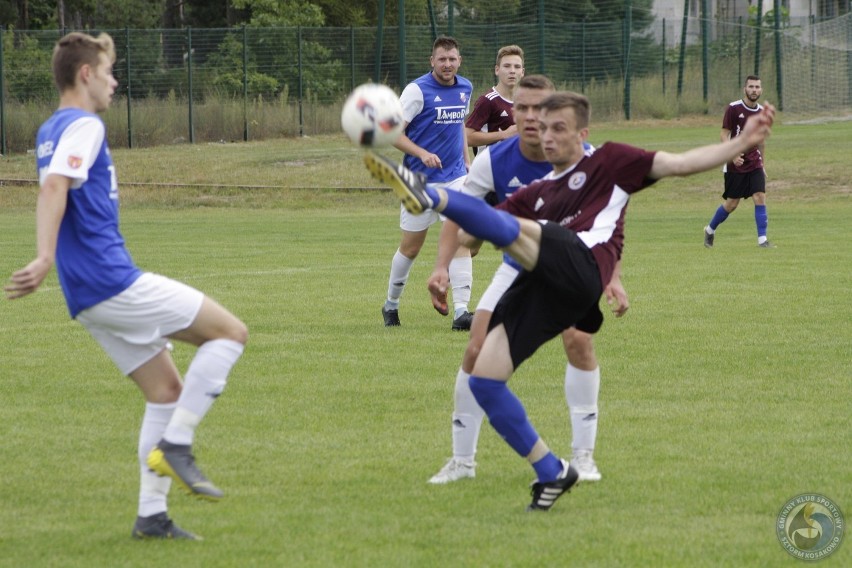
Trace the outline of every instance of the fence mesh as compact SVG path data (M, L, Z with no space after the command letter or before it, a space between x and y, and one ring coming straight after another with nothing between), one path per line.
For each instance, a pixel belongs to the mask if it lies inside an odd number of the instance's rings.
M404 27L362 28L280 28L108 30L116 45L115 75L119 82L112 108L104 114L112 146L137 146L200 141L235 141L338 132L340 104L353 86L369 80L384 82L399 91L407 82L428 71L431 46L437 28L428 24ZM597 120L670 118L690 113L720 113L724 105L739 96L744 75L758 71L763 79L765 99L780 103L785 113L848 115L852 106L852 14L821 23L810 19L775 30L744 25L741 18L734 21L704 20L693 17L675 20L647 17L637 26L629 16L620 20L561 23L538 21L528 12L523 22L483 24L457 20L451 29L462 45L462 74L472 80L478 94L492 86L495 54L502 45L517 44L525 49L527 73L546 73L561 87L583 92L591 98ZM61 32L55 31L0 31L0 119L3 152L22 152L32 147L36 127L53 111L57 98L50 71L50 54Z

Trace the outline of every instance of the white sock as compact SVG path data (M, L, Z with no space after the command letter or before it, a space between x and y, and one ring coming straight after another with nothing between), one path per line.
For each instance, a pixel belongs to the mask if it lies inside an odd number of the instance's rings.
M390 272L386 307L396 308L399 304L400 299L408 279L414 260L407 257L397 250L392 260L391 268Z
M452 295L455 314L462 310L467 311L471 296L472 284L472 260L470 256L454 257L450 263L448 268L449 278L452 288Z
M147 467L147 457L151 449L159 442L176 407L176 403L163 404L147 403L141 426L138 445L138 456L140 467L140 488L138 510L138 516L146 517L167 511L167 495L171 485L171 478L167 476L160 477Z
M476 401L474 396L469 387L469 375L460 368L457 374L454 396L454 407L452 427L453 445L453 457L459 460L469 462L474 461L481 426L485 413Z
M224 389L229 372L244 350L244 344L228 339L210 340L199 347L190 365L185 377L184 385L175 410L163 436L169 442L174 444L191 445L193 440L195 428Z
M580 370L569 363L566 368L565 381L565 396L570 412L572 427L572 449L577 450L594 450L595 446L598 418L598 397L600 385L600 371L599 367L591 371Z

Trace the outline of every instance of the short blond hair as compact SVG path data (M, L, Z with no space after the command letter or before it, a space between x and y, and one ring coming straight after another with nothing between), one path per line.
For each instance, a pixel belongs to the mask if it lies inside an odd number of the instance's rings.
M99 64L100 53L106 54L112 64L116 58L113 39L106 33L99 34L97 38L81 32L72 32L59 39L54 48L52 58L52 65L54 80L60 92L63 92L74 87L79 69L84 65L95 67Z
M516 45L508 45L500 48L497 53L496 64L498 67L502 59L507 56L515 55L520 57L523 63L524 58L524 54L523 49Z

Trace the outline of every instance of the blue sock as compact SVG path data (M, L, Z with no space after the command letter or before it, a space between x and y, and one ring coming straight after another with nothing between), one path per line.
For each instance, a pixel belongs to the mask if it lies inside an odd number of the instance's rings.
M551 451L546 456L532 465L537 474L538 480L541 482L547 482L556 480L562 471L562 463L560 459L555 456Z
M516 240L520 232L519 222L515 217L503 211L494 209L483 200L462 193L457 191L447 190L447 202L445 208L439 212L453 220L463 229L475 237L492 243L498 247L506 247ZM433 186L427 184L426 193L435 204L439 203L440 198Z
M757 230L758 237L765 237L767 232L768 221L768 217L765 205L755 205L754 211L755 219Z
M710 228L715 231L719 224L723 222L728 218L729 214L724 208L721 204L716 211L714 215L709 224Z
M492 426L521 457L525 457L531 452L533 447L539 438L538 434L530 423L522 404L503 381L484 378L471 375L469 379L469 385L477 402L485 411Z

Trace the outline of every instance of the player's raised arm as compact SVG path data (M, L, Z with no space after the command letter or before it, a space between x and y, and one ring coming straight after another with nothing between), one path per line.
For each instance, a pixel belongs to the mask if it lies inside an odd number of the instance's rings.
M676 154L661 151L656 153L649 176L654 179L659 179L670 176L685 176L705 171L725 164L749 149L763 144L770 134L775 114L775 107L767 103L762 111L747 122L741 135L715 145L704 146Z

